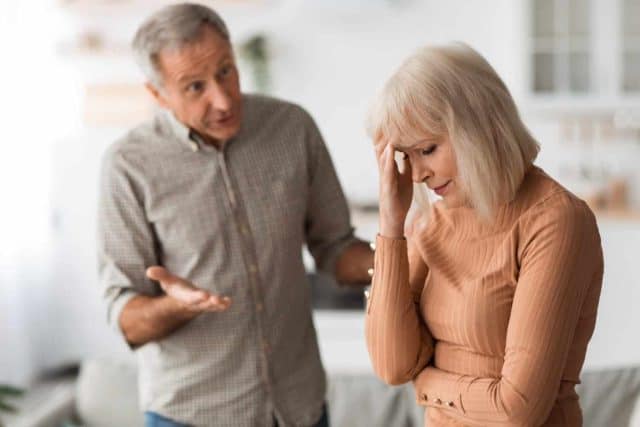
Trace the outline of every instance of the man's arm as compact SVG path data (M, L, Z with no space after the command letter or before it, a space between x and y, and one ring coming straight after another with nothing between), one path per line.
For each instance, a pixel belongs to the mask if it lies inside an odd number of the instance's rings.
M344 284L357 286L368 285L371 281L372 270L374 262L374 253L369 242L358 240L353 242L345 248L336 261L335 274L336 279L339 283Z
M373 266L373 252L368 243L354 237L350 219L349 209L330 156L319 130L311 117L303 111L306 128L306 141L309 154L309 194L305 227L307 245L316 262L317 269L334 276L339 284L364 285L371 283L369 271Z
M136 347L164 338L180 328L203 312L220 311L226 310L231 302L230 298L213 295L206 291L198 288L184 279L174 275L163 267L155 266L147 269L147 277L160 283L161 288L165 291L165 295L159 296L138 295L129 300L124 307L119 318L119 325L127 341L131 346Z
M188 311L176 300L166 295L155 297L151 297L143 295L137 295L128 301L122 311L119 320L119 325L127 342L134 348L150 342L162 339L174 332L194 318L198 313Z
M164 338L204 311L217 311L226 308L231 301L210 294L161 267L146 268L158 264L156 236L144 210L143 183L134 180L136 166L114 147L105 154L103 161L98 214L98 262L100 279L105 289L105 297L108 303L108 317L111 325L134 347L142 345L150 341Z

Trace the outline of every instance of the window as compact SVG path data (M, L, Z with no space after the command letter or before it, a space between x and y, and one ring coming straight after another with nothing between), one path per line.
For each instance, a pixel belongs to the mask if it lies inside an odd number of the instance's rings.
M622 0L621 27L622 25L622 81L621 88L622 92L640 92L640 0Z
M533 24L533 50L532 54L533 74L533 80L532 85L534 93L582 93L589 92L592 86L591 75L590 41L591 37L590 12L590 0L531 0Z

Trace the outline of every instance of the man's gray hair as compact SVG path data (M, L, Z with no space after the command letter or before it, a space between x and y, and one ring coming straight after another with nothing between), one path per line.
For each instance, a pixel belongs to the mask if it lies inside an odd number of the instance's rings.
M162 78L157 61L159 53L164 50L178 49L198 38L203 24L208 24L222 36L225 40L230 41L230 36L226 24L217 12L203 5L191 3L181 3L164 7L156 12L144 21L136 33L132 43L132 47L135 59L145 75L153 85L159 88L162 83Z

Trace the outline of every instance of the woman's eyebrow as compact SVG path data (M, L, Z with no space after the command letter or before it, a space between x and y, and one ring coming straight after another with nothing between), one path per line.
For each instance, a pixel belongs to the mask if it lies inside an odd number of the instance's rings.
M413 150L418 148L418 146L428 144L434 144L438 141L434 138L427 138L417 141L410 145L404 147L404 148L409 150ZM401 151L403 150L398 150Z

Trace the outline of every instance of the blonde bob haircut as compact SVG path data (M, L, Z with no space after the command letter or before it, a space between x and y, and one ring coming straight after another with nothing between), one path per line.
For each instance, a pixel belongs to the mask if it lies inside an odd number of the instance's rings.
M406 60L387 82L371 107L367 119L367 132L374 142L391 141L398 146L407 147L430 136L443 137L448 136L453 147L458 169L457 180L468 202L482 218L490 218L498 206L513 200L526 172L538 155L539 145L522 122L513 99L504 83L491 66L478 52L462 42L446 45L421 48ZM425 185L420 185L422 193L415 191L414 203L425 205Z

